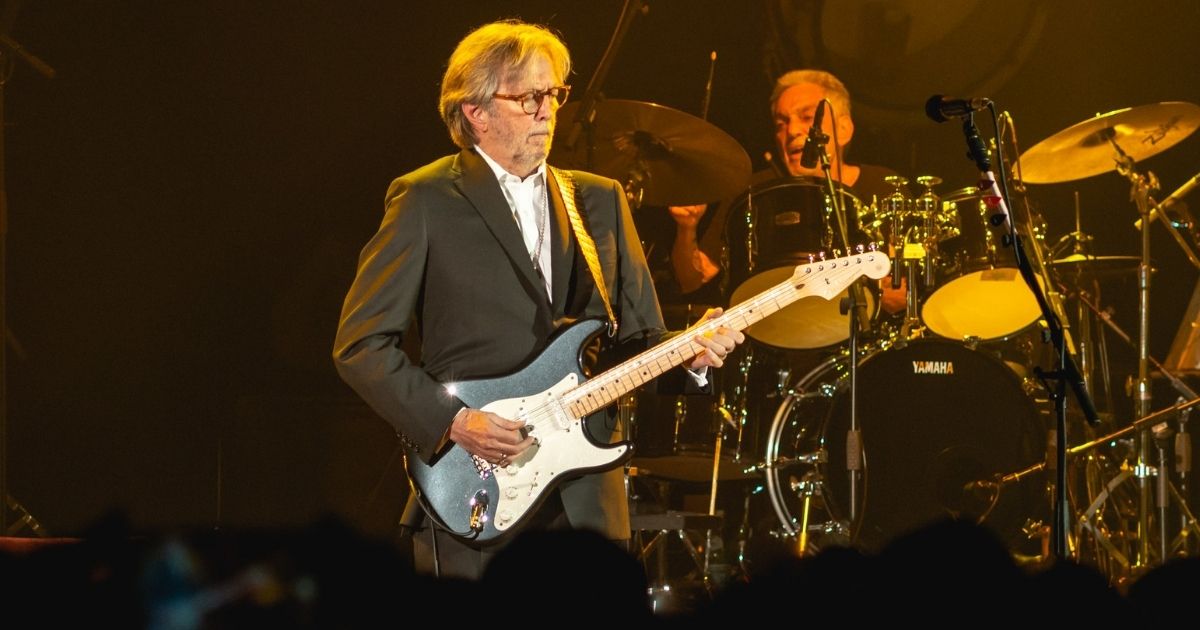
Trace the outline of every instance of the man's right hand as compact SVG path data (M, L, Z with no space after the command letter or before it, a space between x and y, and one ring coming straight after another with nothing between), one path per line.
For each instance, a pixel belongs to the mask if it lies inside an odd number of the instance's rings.
M525 423L505 419L493 413L474 409L464 408L455 416L450 429L450 439L469 452L493 464L504 466L517 456L534 444L533 436L522 436L521 429Z
M670 206L669 210L672 217L680 227L695 228L707 209L707 204L698 204L700 205L678 206Z

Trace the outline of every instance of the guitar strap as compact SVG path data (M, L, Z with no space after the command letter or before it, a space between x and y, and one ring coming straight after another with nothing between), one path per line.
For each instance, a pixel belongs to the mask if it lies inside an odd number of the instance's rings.
M567 214L581 251L587 263L603 302L609 319L609 337L615 336L618 329L618 322L611 305L610 297L602 273L595 244L588 231L584 219L579 212L576 203L576 188L573 176L570 172L547 165L547 169L555 179L561 192Z

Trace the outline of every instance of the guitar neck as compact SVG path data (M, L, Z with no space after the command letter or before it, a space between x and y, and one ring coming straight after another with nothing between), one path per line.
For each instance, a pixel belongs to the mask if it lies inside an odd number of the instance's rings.
M633 390L660 376L667 371L684 364L704 351L704 347L695 341L695 336L708 333L720 327L725 327L740 331L776 312L800 298L811 294L794 285L793 280L789 279L731 308L718 318L706 321L608 370L584 383L570 394L567 403L572 413L581 418L606 407Z

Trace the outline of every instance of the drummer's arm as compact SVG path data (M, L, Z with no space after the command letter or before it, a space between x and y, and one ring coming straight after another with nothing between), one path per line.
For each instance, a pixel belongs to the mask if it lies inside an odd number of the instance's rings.
M697 226L707 207L705 204L691 206L671 206L669 210L677 225L677 229L671 253L671 260L676 279L683 293L689 293L696 290L714 278L719 272L719 268L710 257L699 248L697 232Z
M894 288L891 273L878 282L881 294L881 308L890 315L895 315L899 313L904 313L907 309L907 285L906 278L900 277L899 287ZM888 251L893 258L897 255L896 248L889 244Z
M881 299L881 306L884 311L892 315L905 312L907 307L907 288L906 279L901 277L899 288L893 288L891 276L889 275L880 281Z

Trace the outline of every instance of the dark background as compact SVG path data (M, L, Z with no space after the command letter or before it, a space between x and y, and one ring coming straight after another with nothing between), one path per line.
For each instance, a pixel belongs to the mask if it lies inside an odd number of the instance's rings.
M75 533L109 510L122 509L139 528L300 524L322 510L334 510L369 528L386 531L405 493L392 435L339 381L328 358L342 298L353 277L356 255L381 218L383 192L391 178L454 150L435 112L439 78L452 47L470 28L502 16L545 22L561 32L574 54L576 94L581 94L601 58L622 7L620 2L403 3L399 2L29 2L9 33L60 73L50 82L19 63L7 83L8 321L14 341L8 356L8 489L50 532ZM937 174L954 190L975 180L957 125L934 125L920 114L925 98L934 93L990 97L1015 115L1022 148L1100 112L1161 101L1199 101L1200 5L1184 0L1129 2L839 2L845 13L829 17L822 2L734 2L662 0L633 25L604 88L609 97L651 101L698 114L711 49L719 55L709 120L739 140L757 164L772 140L766 102L775 74L792 67L820 66L840 74L856 99L853 158L891 166L906 175ZM1080 193L1084 229L1096 235L1096 254L1137 254L1139 241L1126 181L1112 173L1073 183L1031 187L1030 198L1044 214L1052 241L1074 228L1073 193ZM1151 351L1164 358L1197 276L1161 228L1155 228ZM1200 169L1200 140L1194 137L1143 163L1161 178L1165 195ZM1118 322L1136 335L1136 285L1129 276L1104 285ZM1133 368L1132 351L1113 346L1119 380Z

